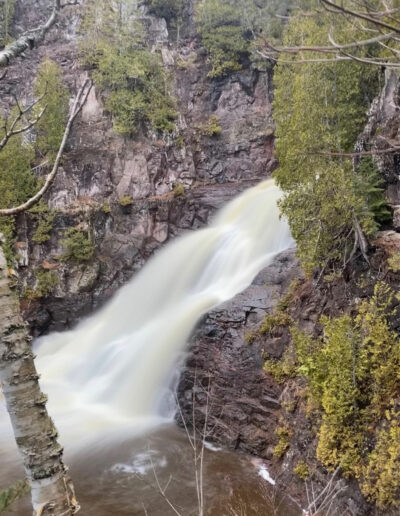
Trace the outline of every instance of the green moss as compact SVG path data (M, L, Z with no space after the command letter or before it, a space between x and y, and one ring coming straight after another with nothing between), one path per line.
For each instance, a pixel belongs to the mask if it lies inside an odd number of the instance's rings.
M295 377L297 369L296 366L296 360L292 350L289 347L285 352L282 358L279 360L268 358L265 359L264 366L264 370L268 373L272 375L277 382L281 384L285 382L288 378Z
M65 250L61 258L63 261L80 262L90 261L94 254L94 246L88 237L77 227L73 227L66 230L65 237L61 242L65 249Z
M248 344L250 344L255 341L256 337L257 339L258 332L251 330L246 333L244 337L244 341Z
M293 280L289 286L287 293L278 301L276 308L278 312L287 312L290 307L292 301L295 294L297 290L301 284L301 280L297 278Z

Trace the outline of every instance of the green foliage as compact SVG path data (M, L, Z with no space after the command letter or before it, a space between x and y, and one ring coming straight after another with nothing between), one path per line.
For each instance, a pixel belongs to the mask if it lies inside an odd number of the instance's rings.
M180 183L176 183L174 186L173 193L174 193L174 197L180 197L185 196L185 188L184 184Z
M183 10L184 5L183 0L148 0L149 13L159 17L165 18L169 24L176 22L182 16Z
M293 471L300 479L305 481L309 478L310 474L309 468L305 461L299 460L293 469Z
M83 35L80 46L83 62L94 68L93 76L96 86L104 95L106 109L112 114L115 131L128 135L136 133L141 129L150 128L160 131L170 132L174 130L176 116L175 103L166 91L166 80L159 53L152 53L144 44L143 28L133 6L124 0L117 0L115 9L106 2L99 0L89 0L85 5L81 31Z
M108 201L104 202L101 208L102 212L107 215L111 213L111 207Z
M24 297L31 301L35 301L51 294L56 286L59 284L59 278L55 272L41 269L35 270L36 282L35 288L26 288L24 292Z
M355 316L345 315L334 319L322 318L323 337L315 339L293 328L292 333L299 364L298 372L306 377L313 398L320 408L322 416L317 453L319 460L328 467L340 466L345 473L359 478L363 492L382 506L399 503L400 475L394 473L399 464L399 420L391 416L378 433L375 443L371 442L370 429L379 424L391 408L392 402L400 392L400 336L391 329L391 320L399 315L392 310L395 299L394 294L386 284L378 283L371 298L362 302Z
M264 320L260 327L259 331L261 335L270 334L279 329L283 327L288 327L292 323L292 319L286 312L279 311L272 315L267 315Z
M269 358L266 359L264 365L264 369L267 373L271 374L278 384L283 384L288 378L296 376L296 361L292 350L288 348L281 359L277 360Z
M395 252L387 259L388 266L391 271L396 273L400 271L400 253L396 252Z
M129 206L131 206L133 203L133 199L131 196L127 195L120 197L118 203L119 201L120 206L124 207Z
M242 69L241 60L249 54L250 46L249 48L250 40L246 33L246 28L242 24L242 14L236 3L231 0L205 0L198 5L196 16L199 32L202 38L203 44L209 53L209 57L212 68L208 75L211 77L222 77L234 71Z
M88 237L77 227L72 227L67 230L65 234L65 239L62 240L62 244L65 248L65 252L61 257L63 261L80 262L90 261L94 254L94 246Z
M34 158L34 152L31 146L23 144L21 135L16 135L9 140L8 144L4 147L0 153L0 208L10 208L24 202L35 193L36 183L35 177L31 170L31 164ZM0 217L0 232L4 234L6 242L3 248L7 261L11 265L14 255L13 247L14 239L15 222L14 217ZM5 121L0 116L0 127L4 127ZM0 130L0 139L3 136Z
M16 501L24 496L30 492L29 484L27 480L23 481L20 481L13 486L6 490L0 493L0 513L5 511Z
M277 311L280 312L287 312L289 309L294 296L295 296L297 290L301 284L301 280L299 278L295 278L290 284L286 294L281 297L278 302L276 306Z
M206 124L198 127L198 128L202 134L209 137L218 136L220 135L222 131L222 127L220 125L220 121L217 115L211 115L209 119Z
M55 216L55 212L50 212L39 217L39 222L35 232L32 237L32 241L40 244L50 240L50 234L53 228L53 224Z
M241 69L244 63L252 57L255 62L259 61L257 54L253 52L257 43L258 35L261 33L272 41L277 41L282 37L283 19L278 17L287 14L292 2L291 0L204 0L198 4L196 12L196 20L203 44L209 55L209 60L212 68L208 75L213 78L223 77ZM265 67L265 60L261 66Z
M274 448L273 453L275 457L280 458L285 454L288 449L290 445L290 441L292 434L291 430L286 424L282 424L275 429L275 433L278 438L278 443Z
M0 47L3 47L11 41L10 31L11 33L11 26L13 19L15 10L15 6L16 0L0 0Z
M277 155L280 165L274 176L285 194L280 206L283 214L287 216L293 235L297 243L299 255L307 272L312 272L315 267L325 267L338 260L345 261L353 249L357 227L370 236L387 215L379 177L371 160L364 158L355 170L350 160L333 158L330 153L352 152L358 136L366 121L366 113L370 103L377 91L379 70L354 62L337 62L333 63L307 63L301 66L282 65L276 68L274 110L277 126ZM322 12L312 17L295 17L289 23L283 40L286 45L328 45L327 37L334 23L336 38L356 40L359 33L341 17L330 19ZM306 56L315 59L325 56L314 53ZM286 55L282 60L297 59Z
M64 134L69 105L69 91L64 85L62 79L62 72L56 63L48 58L44 58L39 67L34 89L35 96L38 98L43 96L42 100L37 106L37 115L45 107L46 109L44 114L35 127L37 134L37 147L40 153L48 156L51 160L55 158Z
M257 337L258 333L258 332L257 332L253 330L246 332L246 333L244 337L244 341L248 344L250 344L254 342Z
M378 433L375 447L369 457L368 464L364 472L364 479L362 482L362 490L365 496L377 503L378 507L383 508L391 506L398 507L400 494L400 423L399 414L392 409L386 413L386 421Z

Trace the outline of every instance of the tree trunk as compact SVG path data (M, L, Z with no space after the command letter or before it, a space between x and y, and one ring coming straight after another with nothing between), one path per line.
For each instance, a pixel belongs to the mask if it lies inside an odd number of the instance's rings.
M47 397L41 392L28 333L26 326L21 317L18 298L13 291L5 258L1 248L1 237L0 240L0 381L18 448L22 456L25 469L31 488L34 516L70 516L76 513L79 507L75 498L73 486L62 459L63 449L57 441L57 432L46 408Z

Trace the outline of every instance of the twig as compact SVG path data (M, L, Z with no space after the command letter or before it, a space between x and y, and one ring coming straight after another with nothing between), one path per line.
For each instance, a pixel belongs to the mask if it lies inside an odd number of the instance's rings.
M14 208L2 209L0 211L0 216L6 216L18 214L29 209L38 202L49 189L53 182L57 174L59 167L70 132L74 122L77 116L86 102L92 86L91 80L87 79L83 84L78 92L64 132L63 138L61 143L51 172L47 177L43 187L32 197L24 203Z

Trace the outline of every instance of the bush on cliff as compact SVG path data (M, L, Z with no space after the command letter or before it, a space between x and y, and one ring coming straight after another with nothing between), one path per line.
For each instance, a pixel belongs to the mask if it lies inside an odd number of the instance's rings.
M176 116L175 103L167 91L166 78L159 53L154 53L146 46L144 30L132 5L125 0L118 0L118 9L113 9L108 3L101 0L89 0L85 5L81 31L83 35L80 46L83 62L94 69L93 76L96 85L104 96L106 109L112 114L115 131L128 135L136 133L141 129L150 128L156 130L170 132L174 129Z
M400 336L392 330L391 320L399 314L392 308L397 302L393 293L386 284L378 283L371 298L362 302L355 316L346 315L331 319L322 317L323 337L316 339L293 328L292 333L299 364L298 372L308 380L310 394L319 407L322 416L317 453L319 460L328 467L335 468L339 466L346 474L358 477L363 493L381 507L400 504L400 476L397 472L400 465L400 413L397 405L400 392ZM375 428L379 428L376 434L371 431Z

